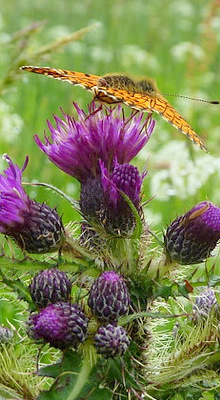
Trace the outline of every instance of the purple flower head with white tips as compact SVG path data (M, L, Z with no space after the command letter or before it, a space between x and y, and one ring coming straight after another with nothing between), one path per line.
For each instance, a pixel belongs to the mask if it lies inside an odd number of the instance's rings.
M51 139L45 136L45 145L35 134L35 140L40 149L46 153L50 160L66 173L77 178L82 184L88 177L93 178L100 174L99 159L103 162L105 167L111 171L114 159L120 164L129 163L145 145L150 137L154 128L155 122L152 118L142 121L143 117L143 113L138 113L136 116L134 111L129 118L125 118L124 114L120 106L110 109L103 106L97 106L93 101L89 108L89 113L87 114L74 103L78 118L76 119L63 113L65 119L61 119L56 116L54 117L56 124L54 128L50 122L47 123L51 133Z
M96 316L102 321L112 322L113 321L117 321L119 317L127 314L129 310L130 302L130 297L128 289L124 280L120 275L113 271L104 271L93 283L88 300L88 304L91 309Z
M42 308L38 313L33 313L31 314L27 323L27 331L29 336L37 341L42 340L49 343L56 348L64 349L70 347L76 347L78 343L84 341L87 333L88 320L79 305L63 302L59 302L55 304L49 304L46 308Z

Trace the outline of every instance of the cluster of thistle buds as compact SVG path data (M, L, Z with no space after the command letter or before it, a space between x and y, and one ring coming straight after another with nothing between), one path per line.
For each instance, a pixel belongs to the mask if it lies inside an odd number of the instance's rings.
M28 334L33 340L47 342L52 346L61 349L72 347L76 348L79 343L83 343L87 335L88 325L88 319L81 308L78 304L71 304L70 298L71 294L71 283L66 273L55 268L40 271L32 280L29 288L34 303L39 308L38 312L31 313L28 322ZM130 298L127 287L122 277L113 271L108 271L101 274L94 282L91 289L88 300L89 306L94 314L103 325L99 326L94 338L94 345L98 354L102 354L106 358L124 354L129 346L130 341L125 330L122 326L117 326L117 322L120 317L128 313L130 304Z
M126 331L122 326L116 325L119 318L125 315L129 312L130 300L130 296L125 281L120 275L113 271L105 271L95 280L90 291L88 300L88 304L94 314L102 325L98 329L95 335L95 345L97 352L106 358L124 355L130 343L130 341Z
M32 338L38 341L48 342L52 346L61 349L72 347L77 347L78 344L84 342L87 334L88 320L83 311L78 304L71 304L70 300L71 290L71 283L66 273L57 269L41 270L33 279L30 285L30 293L35 304L40 310L36 313L31 313L27 324L28 326L28 335Z

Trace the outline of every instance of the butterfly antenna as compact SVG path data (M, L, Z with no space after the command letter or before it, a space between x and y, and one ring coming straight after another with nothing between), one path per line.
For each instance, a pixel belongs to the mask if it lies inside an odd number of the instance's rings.
M188 99L194 101L200 102L204 102L210 104L220 104L220 101L216 100L208 100L196 98L186 96L177 94L165 94L165 96L172 96Z

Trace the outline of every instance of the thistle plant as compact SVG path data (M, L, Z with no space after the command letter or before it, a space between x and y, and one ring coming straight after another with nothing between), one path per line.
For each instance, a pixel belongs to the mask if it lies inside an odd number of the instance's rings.
M153 132L155 123L151 116L144 117L142 113L131 112L129 118L125 116L120 106L104 107L91 102L87 113L74 103L76 116L69 116L63 112L62 118L55 116L55 125L48 121L49 135L42 140L38 134L34 136L36 144L57 167L74 179L79 180L80 190L78 203L47 183L50 190L56 190L69 201L70 207L75 206L80 216L78 224L81 233L76 233L63 223L57 209L31 199L22 187L22 178L27 162L20 168L7 156L8 167L0 177L0 232L13 241L15 250L18 246L26 258L7 258L7 270L17 267L19 272L6 276L4 264L1 273L3 283L15 291L23 305L23 314L17 334L22 339L18 347L9 333L9 327L2 328L2 337L6 337L4 351L13 352L13 361L24 346L28 346L30 361L27 365L28 374L36 373L40 384L37 393L30 379L30 387L19 386L19 378L8 379L6 384L2 384L6 368L1 370L0 383L8 397L12 393L15 398L76 400L83 399L177 399L176 393L185 398L190 395L199 400L208 386L213 396L220 385L218 370L220 358L219 347L218 279L214 274L214 267L207 272L207 281L200 281L194 263L203 265L212 254L220 238L220 208L210 201L205 200L175 219L164 233L164 242L156 242L156 237L151 230L144 215L143 192L143 183L148 174L137 169L134 158L147 143ZM11 367L14 374L21 369L17 364ZM28 264L28 277L24 270Z

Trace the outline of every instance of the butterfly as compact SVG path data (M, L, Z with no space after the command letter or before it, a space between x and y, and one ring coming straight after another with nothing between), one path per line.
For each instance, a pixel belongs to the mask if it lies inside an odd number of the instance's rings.
M169 122L177 129L187 136L197 145L206 152L207 150L202 140L185 120L178 112L160 93L154 80L150 78L136 81L127 76L121 75L107 75L101 76L67 70L44 67L22 66L21 69L26 71L44 75L57 79L68 82L74 85L78 85L92 92L95 100L110 104L122 103L130 107L139 111L146 111L151 113L156 112ZM211 101L212 104L219 104L218 101Z

